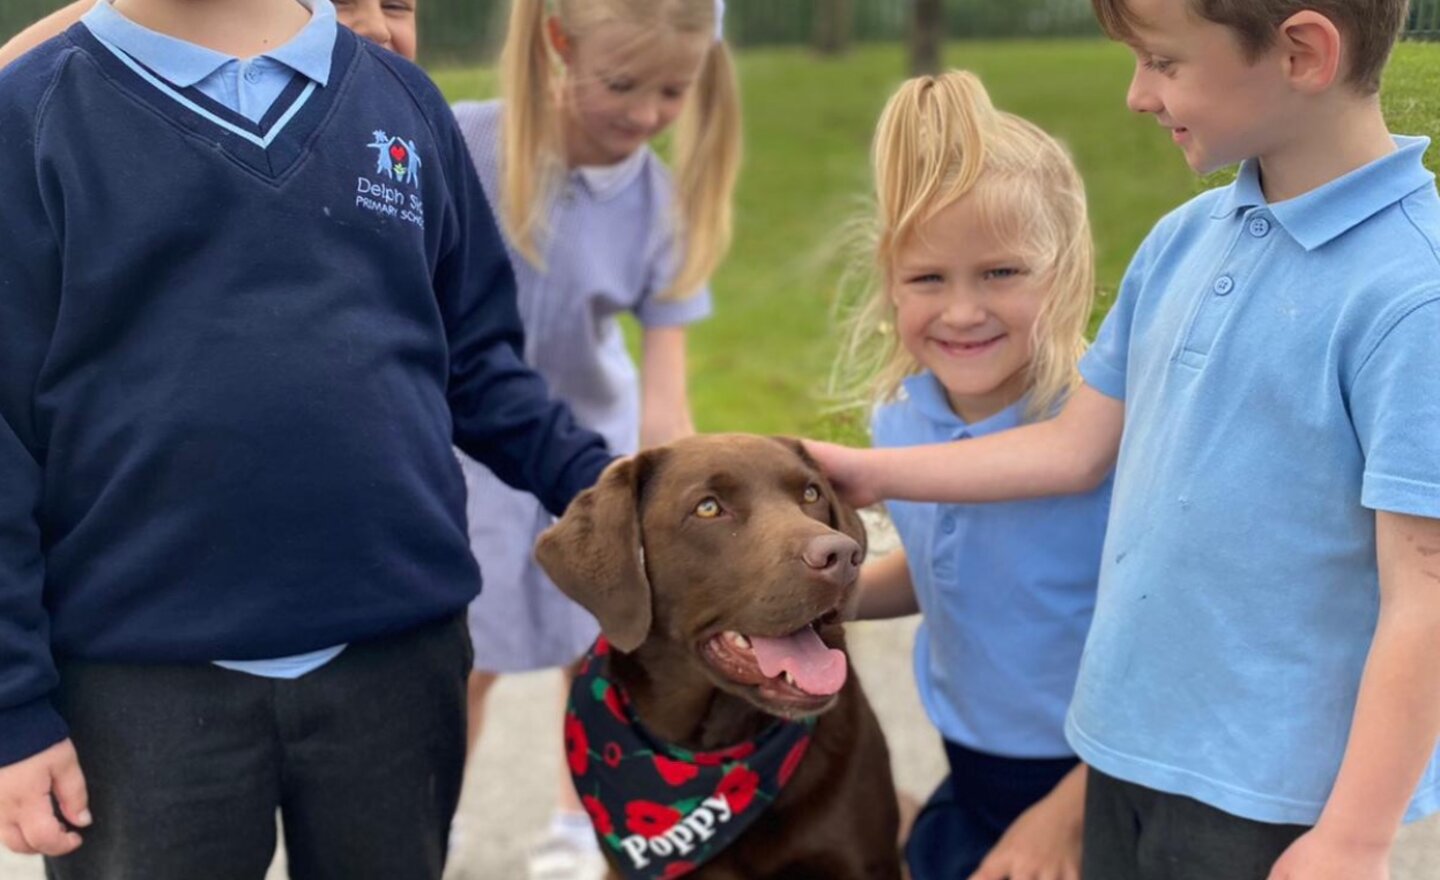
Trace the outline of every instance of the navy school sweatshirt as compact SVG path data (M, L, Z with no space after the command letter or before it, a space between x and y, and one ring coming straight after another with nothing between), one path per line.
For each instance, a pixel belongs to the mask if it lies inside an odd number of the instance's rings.
M49 698L57 682L55 657L160 664L277 657L399 632L464 608L480 588L465 524L464 487L451 442L558 513L610 460L602 438L579 427L524 362L513 276L489 207L444 98L417 67L340 29L329 86L317 89L299 75L258 125L115 54L79 24L0 73L0 766L30 756L68 735Z

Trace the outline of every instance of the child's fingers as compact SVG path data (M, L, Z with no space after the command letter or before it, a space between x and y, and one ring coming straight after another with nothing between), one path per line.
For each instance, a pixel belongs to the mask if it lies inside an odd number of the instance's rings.
M0 844L15 854L24 855L36 855L35 850L28 845L18 826L11 824L0 826Z
M84 776L79 764L72 750L66 762L52 770L52 789L62 817L71 827L80 828L88 827L93 820L88 807L88 792Z
M77 849L81 843L80 835L66 829L53 813L49 795L35 799L28 805L21 817L20 830L25 842L35 853L53 857L62 856Z

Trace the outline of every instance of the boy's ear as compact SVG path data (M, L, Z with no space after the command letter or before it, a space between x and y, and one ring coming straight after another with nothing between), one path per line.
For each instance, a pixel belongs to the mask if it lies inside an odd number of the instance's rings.
M1277 48L1283 55L1287 76L1293 87L1305 94L1318 94L1330 88L1343 74L1342 67L1345 45L1340 31L1331 19L1313 10L1303 10L1291 16L1279 25L1277 33Z

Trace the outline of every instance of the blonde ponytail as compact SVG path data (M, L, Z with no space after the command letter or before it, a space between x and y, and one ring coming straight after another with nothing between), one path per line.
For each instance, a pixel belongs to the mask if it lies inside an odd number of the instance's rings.
M513 0L506 40L500 58L502 102L502 162L503 195L500 210L502 224L515 249L536 266L543 265L539 243L562 161L560 126L554 106L553 64L546 38L546 0Z
M739 89L731 53L722 41L712 44L693 93L677 125L675 147L676 205L684 260L670 287L660 295L666 300L692 296L720 265L728 251L732 237L733 212L732 201L743 152Z

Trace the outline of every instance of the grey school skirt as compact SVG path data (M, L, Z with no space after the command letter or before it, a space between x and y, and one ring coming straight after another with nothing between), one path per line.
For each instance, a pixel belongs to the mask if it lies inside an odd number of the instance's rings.
M467 510L471 547L482 572L483 586L481 594L469 607L468 618L474 649L474 666L477 671L503 673L528 671L566 665L578 659L598 636L599 626L591 615L560 592L533 560L533 546L537 537L554 519L531 495L511 489L480 464L460 454L467 490Z

